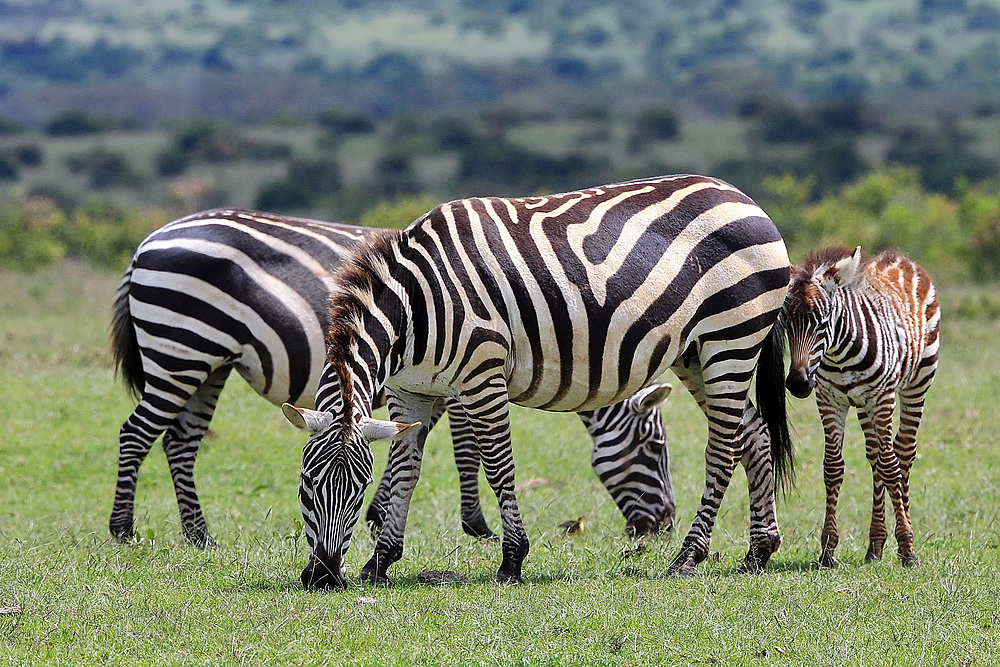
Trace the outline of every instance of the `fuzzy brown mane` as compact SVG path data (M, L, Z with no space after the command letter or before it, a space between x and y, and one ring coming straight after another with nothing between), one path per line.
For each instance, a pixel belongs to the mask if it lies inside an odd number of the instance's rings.
M827 248L811 251L807 256L805 260L800 266L796 267L794 278L807 279L813 275L818 268L825 265L830 266L839 261L853 255L853 249L849 249L843 246L833 246Z
M369 308L361 295L369 295L368 303L374 302L385 285L383 281L383 270L394 263L393 248L397 245L400 235L400 230L384 230L372 237L368 242L358 246L350 256L333 274L335 287L328 300L329 325L326 332L327 360L337 374L346 411L350 410L353 403L353 383L349 370L351 344L359 337L359 329Z

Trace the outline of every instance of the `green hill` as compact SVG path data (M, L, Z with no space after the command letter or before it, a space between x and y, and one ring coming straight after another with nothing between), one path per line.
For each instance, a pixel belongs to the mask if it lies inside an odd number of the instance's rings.
M85 108L143 121L206 114L255 119L282 113L311 114L334 105L385 116L409 109L441 111L496 104L555 113L596 102L624 112L666 103L687 113L728 112L751 94L775 94L801 102L858 95L895 109L923 113L996 102L1000 83L1000 1L994 0L572 0L545 2L538 0L341 0L336 2L263 0L4 0L0 2L0 115L41 125L55 109Z

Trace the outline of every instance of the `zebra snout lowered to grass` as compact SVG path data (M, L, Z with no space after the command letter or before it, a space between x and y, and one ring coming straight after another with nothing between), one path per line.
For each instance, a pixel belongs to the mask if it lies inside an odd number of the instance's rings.
M173 222L150 234L138 247L115 296L111 334L113 355L125 382L141 400L120 430L119 472L109 528L112 534L127 540L134 534L134 499L139 466L161 433L176 493L184 536L192 543L205 546L213 543L195 488L193 464L227 378L234 368L259 394L276 405L286 401L311 408L325 357L324 333L328 325L327 299L333 279L331 274L357 244L378 234L378 230L243 210L221 209L194 214ZM646 533L673 522L674 498L669 472L669 452L659 404L669 391L653 385L617 404L579 415L593 440L593 468L625 517L630 530ZM465 414L455 402L447 402L460 478L462 526L467 533L482 538L493 536L480 508L478 491L479 449ZM366 516L375 531L382 526L388 492L388 473Z
M866 258L859 245L854 251L834 247L812 253L801 266L795 268L781 318L789 342L791 361L786 384L794 395L805 398L814 388L825 437L824 475L827 497L819 564L825 568L837 564L834 555L839 539L836 512L839 490L844 477L843 443L846 414L854 406L865 435L866 451L873 475L873 509L866 561L881 558L886 536L884 493L889 492L895 514L899 558L905 565L918 565L909 510L909 473L916 454L916 438L926 398L938 365L940 312L936 291L926 270L893 251ZM893 421L897 398L900 408L899 428L893 436Z
M431 422L443 396L459 401L478 441L486 477L497 496L503 523L503 558L496 579L519 583L529 547L515 496L508 402L553 411L591 411L624 399L670 368L693 395L709 422L705 492L691 528L668 571L688 574L708 556L709 540L724 492L738 463L747 467L751 502L751 544L741 569L757 571L780 545L773 488L789 470L791 451L785 416L781 339L773 324L784 301L790 268L784 244L771 219L746 195L718 179L685 175L644 179L549 196L518 198L473 198L441 204L401 232L386 232L358 251L338 270L330 302L327 359L314 404L332 419L328 428L312 432L305 446L300 493L309 499L302 518L317 540L302 580L309 587L325 587L309 573L336 570L350 544L361 493L372 473L370 447L357 428L359 419L371 417L374 397L385 389L391 419L397 423ZM401 557L407 510L419 470L427 428L414 428L390 449L392 496L374 553L360 574L365 582L388 583L387 568ZM758 407L749 402L750 382L756 373ZM763 424L770 438L758 437Z

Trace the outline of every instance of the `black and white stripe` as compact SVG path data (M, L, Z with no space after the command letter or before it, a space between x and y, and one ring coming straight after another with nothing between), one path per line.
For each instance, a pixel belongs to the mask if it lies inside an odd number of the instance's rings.
M916 454L916 439L925 401L938 365L940 309L935 289L927 272L909 259L889 250L871 258L863 256L859 245L854 251L836 247L813 253L795 270L780 322L786 330L792 356L786 385L793 394L804 399L814 389L825 436L824 476L827 498L819 564L825 568L837 564L834 555L839 539L836 517L837 500L844 475L843 443L846 414L855 406L865 435L867 456L873 473L873 507L866 561L881 558L886 537L884 493L888 489L895 513L898 556L906 565L917 565L909 508L909 473ZM899 427L893 436L893 422L897 399L900 407Z
M376 230L241 210L217 210L197 213L167 225L148 236L138 248L116 294L112 332L113 354L125 380L141 400L121 429L118 484L109 530L124 539L133 536L135 486L140 464L161 433L176 492L184 535L194 544L213 543L195 489L193 469L200 442L208 428L219 394L234 367L259 394L273 403L292 402L311 407L326 355L327 299L334 282L331 273L357 244L375 235ZM624 403L581 416L594 441L595 470L626 517L630 531L646 533L672 521L674 508L665 433L657 404L666 394L651 387ZM492 536L479 507L478 487L479 455L475 439L459 406L449 405L462 490L462 524L468 533L481 537ZM389 490L387 485L368 512L373 528L379 528L385 513L381 498Z
M304 452L304 470L330 460L324 476L304 478L302 491L312 502L303 519L318 539L302 577L306 587L338 586L353 527L347 512L372 475L357 452L367 450L372 397L384 388L393 422L379 425L384 434L399 428L402 440L390 450L392 493L388 517L361 579L378 583L388 581L385 569L401 556L407 508L419 471L426 429L414 423L432 421L442 396L459 400L479 442L485 474L498 498L503 522L503 559L498 580L519 582L528 544L515 498L507 401L547 410L587 411L620 401L672 368L705 412L709 427L705 491L696 518L670 571L689 572L708 555L709 538L722 497L738 461L753 468L751 497L764 505L754 509L756 520L744 569L759 569L780 543L774 509L775 474L784 472L791 454L785 422L780 335L771 329L784 299L790 271L784 245L770 218L745 195L722 181L698 176L673 176L634 181L545 197L467 199L440 205L400 233L387 233L358 252L337 274L337 286L332 296L327 362L312 410L284 409L293 422L311 433ZM772 452L760 456L758 425L766 422ZM759 413L748 402L748 390L757 370Z

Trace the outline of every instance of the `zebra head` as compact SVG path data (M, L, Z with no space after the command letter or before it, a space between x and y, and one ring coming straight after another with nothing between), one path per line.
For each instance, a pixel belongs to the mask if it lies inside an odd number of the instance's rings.
M631 535L648 535L673 525L675 502L669 468L669 454L666 434L659 406L668 396L672 388L671 384L655 384L644 388L626 400L604 411L599 420L592 411L579 413L595 442L592 457L593 468L627 520L626 529Z
M299 498L306 534L310 547L310 556L301 578L304 588L311 589L345 588L346 584L345 558L350 545L354 528L360 515L366 487L372 482L373 458L369 442L397 437L420 425L377 420L366 416L356 416L346 429L337 414L300 408L284 403L281 410L290 423L310 434L304 449L299 485Z
M833 321L843 289L854 281L862 264L861 247L857 246L853 253L845 249L828 249L809 255L803 265L795 268L780 317L790 347L790 365L785 384L788 390L798 398L808 397L816 385L816 374L822 358L829 348L833 333Z

